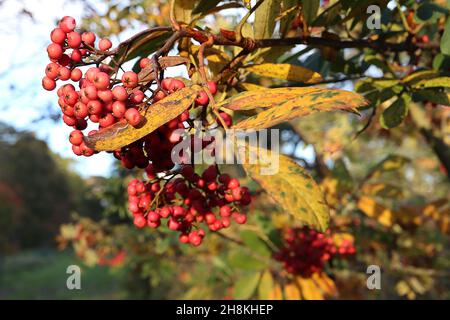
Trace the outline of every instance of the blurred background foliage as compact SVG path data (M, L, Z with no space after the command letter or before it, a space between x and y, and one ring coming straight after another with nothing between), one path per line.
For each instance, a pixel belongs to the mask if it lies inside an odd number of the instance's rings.
M184 247L162 227L157 230L135 230L126 207L125 188L130 178L143 176L141 171L126 172L117 166L110 178L81 178L72 169L69 161L53 154L43 141L36 139L31 132L18 131L4 123L0 124L0 248L2 257L0 285L0 297L113 298L171 298L230 299L234 298L291 299L450 299L450 261L449 246L450 224L448 156L450 133L449 85L430 88L414 87L416 82L424 79L420 74L411 82L405 77L423 70L433 70L441 75L448 75L450 56L444 54L450 45L440 42L448 28L449 3L445 1L320 1L320 7L304 15L305 1L281 0L267 2L243 28L245 35L266 38L272 37L257 26L267 24L258 12L271 11L275 37L294 37L306 33L332 39L387 39L391 42L402 43L409 37L437 45L437 49L409 52L382 52L366 48L338 50L332 47L290 46L258 50L247 62L281 62L304 66L321 73L326 86L356 90L372 101L360 118L341 113L320 113L278 126L282 131L282 150L310 170L321 186L331 208L333 241L351 240L357 253L349 259L335 259L320 273L307 277L289 275L271 255L282 243L282 231L300 225L289 215L280 211L256 184L242 177L255 196L247 224L227 231L222 235L211 235L200 248ZM131 0L127 1L102 1L100 10L90 1L82 1L86 13L82 22L84 28L103 36L125 38L143 28L169 24L169 5L167 1ZM189 12L198 26L217 32L220 28L233 29L247 11L246 1L191 1L180 1L184 3L201 4L198 11ZM88 278L81 297L55 288L57 282L39 273L41 268L61 266L68 260L83 264ZM410 98L409 111L401 123L386 127L386 111L404 91ZM286 82L241 72L234 75L239 81L269 87L285 86ZM382 290L367 290L366 285L366 267L373 264L382 267ZM377 3L381 8L381 30L369 30L366 26L366 6ZM218 48L223 50L220 56L213 56L207 64L211 75L236 52L231 48ZM31 291L17 284L27 279L18 269L36 276L43 291ZM236 175L243 175L239 167L227 167ZM220 14L213 12L216 6L227 6ZM56 245L65 251L56 253L53 249ZM79 260L67 259L73 252ZM49 250L49 258L39 250ZM287 82L292 87L299 83ZM233 90L240 91L239 84Z

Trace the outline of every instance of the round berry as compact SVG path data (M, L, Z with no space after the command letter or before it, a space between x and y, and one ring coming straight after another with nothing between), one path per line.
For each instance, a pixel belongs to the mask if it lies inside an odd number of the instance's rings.
M56 63L52 63L54 62L50 63L49 63L46 68L45 71L46 76L51 79L55 79L58 75L60 66Z
M76 49L80 47L82 39L81 40L81 35L77 32L71 32L67 34L67 43L70 48Z
M74 18L70 16L64 16L60 21L59 26L62 30L63 32L68 33L72 32L75 28L76 26L76 22Z
M138 82L138 76L135 72L131 71L128 71L123 74L122 79L123 86L127 88L133 88L137 86Z
M45 90L50 91L54 90L56 88L56 84L55 80L52 79L46 76L42 79L42 85Z
M117 86L113 88L112 91L114 98L119 101L124 101L128 98L128 94L126 90L123 86Z
M99 42L99 48L101 51L105 51L109 50L112 46L112 44L110 40L105 38L106 39L101 39Z
M142 120L142 116L137 109L133 108L129 108L125 113L125 117L128 123L133 126L136 126L140 124Z
M61 58L63 54L63 51L62 46L56 43L51 43L47 48L47 52L50 59L52 59L57 60Z
M120 101L115 101L112 105L112 111L113 115L117 118L122 118L125 114L126 110L126 106L124 102Z
M79 146L83 141L83 133L79 130L75 130L71 132L69 138L70 143L73 145Z
M53 29L50 35L51 41L57 44L63 45L65 41L66 37L66 33L60 28L57 28Z
M96 37L94 33L92 32L84 32L81 37L83 42L88 45L93 46L96 39Z

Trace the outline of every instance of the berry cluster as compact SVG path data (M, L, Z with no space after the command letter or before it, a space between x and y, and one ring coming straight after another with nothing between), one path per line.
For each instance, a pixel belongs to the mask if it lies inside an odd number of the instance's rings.
M284 235L285 244L280 250L274 254L274 258L284 264L284 269L290 273L307 277L314 273L322 271L326 263L337 254L342 255L351 255L355 253L355 249L352 242L348 240L344 240L337 244L333 241L329 230L325 233L320 233L306 227L301 228L296 228L287 230Z
M47 48L48 55L51 61L45 69L45 76L42 80L43 88L50 91L55 89L58 80L78 83L79 91L72 83L65 84L57 90L58 103L61 108L63 121L75 129L70 135L73 152L77 155L91 156L95 151L86 146L83 141L84 135L82 131L86 129L89 121L97 123L99 129L106 128L124 119L132 126L138 126L142 120L142 116L139 111L144 101L149 105L160 100L169 94L181 89L185 86L182 80L167 78L162 81L162 91L158 91L150 97L146 97L147 84L140 82L138 74L132 71L124 72L120 80L111 76L116 72L108 64L102 64L88 68L84 74L80 67L89 64L92 57L110 55L111 41L107 39L101 39L98 43L98 48L95 47L96 35L91 32L85 32L81 34L75 31L76 22L74 18L66 16L59 23L58 27L52 31L50 37L52 42ZM147 140L147 148L163 146L162 151L172 150L171 144L178 143L180 136L176 137L171 133L178 128L184 128L183 122L189 119L189 111L186 111L176 119L161 127L158 132L141 140L121 150L116 150L115 155L126 168L140 167L145 168L152 159L145 159L144 145ZM196 106L203 106L209 104L209 98L205 91L200 91L196 100ZM162 168L167 168L171 152L165 152L160 162ZM209 82L208 86L212 95L218 91L215 82ZM152 61L148 58L142 58L139 67L144 68ZM88 134L96 133L92 131Z
M211 231L216 231L229 226L232 219L238 224L246 223L246 215L238 211L237 205L247 206L251 200L248 189L239 185L239 181L218 173L215 166L209 167L201 176L195 173L193 166L185 165L180 171L181 177L161 185L161 173L176 169L172 156L173 147L183 139L178 129L188 129L193 123L189 109L178 116L137 141L112 152L126 169L138 168L146 170L148 181L132 180L128 188L129 208L134 217L134 224L141 228L147 225L153 228L159 227L162 218L167 218L169 229L180 231L180 242L199 246L206 232L198 226L204 222ZM43 88L50 91L56 89L57 81L71 81L75 84L65 83L57 89L58 103L61 108L63 121L74 129L70 134L69 139L74 153L79 156L91 156L96 152L85 144L83 131L87 129L89 122L98 124L98 130L90 130L87 135L91 135L118 122L126 122L132 126L139 126L143 120L142 112L147 108L152 108L152 104L185 87L183 80L172 78L163 78L156 90L149 89L153 83L140 74L132 71L125 71L121 77L118 76L119 67L113 68L104 62L110 57L114 56L111 41L102 38L96 45L96 35L91 32L80 33L75 31L76 23L74 18L66 16L60 20L58 27L52 31L50 36L52 43L46 48L51 61L45 69L45 76L42 81ZM209 105L210 96L206 91L199 91L193 107ZM222 111L216 124L232 126L232 118ZM139 62L141 70L151 66L152 60L144 56ZM217 84L210 80L207 84L211 96L217 93ZM200 141L201 148L205 148L212 141ZM196 136L190 135L191 143L198 143ZM189 164L191 159L183 159L182 164Z
M239 224L244 224L247 220L247 215L238 211L238 206L246 206L250 204L251 198L248 188L242 187L237 179L231 177L227 174L218 174L216 166L210 166L200 175L194 172L193 166L183 166L181 170L181 177L167 183L162 188L159 181L154 182L155 173L151 164L146 170L150 182L145 182L135 179L130 182L128 188L129 209L134 217L134 223L139 229L147 226L154 228L160 227L162 219L167 219L167 225L169 229L180 232L179 241L183 243L189 243L194 246L200 245L205 235L205 231L199 225L204 223L210 231L217 231L230 226L232 220Z

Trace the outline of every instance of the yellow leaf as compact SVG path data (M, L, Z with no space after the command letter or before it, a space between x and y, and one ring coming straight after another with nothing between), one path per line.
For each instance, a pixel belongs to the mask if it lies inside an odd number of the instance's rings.
M273 155L271 151L263 149L258 149L247 146L239 149L240 156L245 170L250 177L259 183L272 198L286 211L304 223L322 232L328 228L329 218L329 208L326 203L323 195L318 185L305 170L289 157L282 155ZM272 164L269 159L273 159L273 156L277 156L279 160L278 172L269 176L261 174L264 170L265 165ZM246 159L258 159L257 164L252 164Z
M199 90L202 89L198 86L186 87L149 106L143 115L144 119L140 125L136 127L131 126L125 121L119 122L107 128L100 130L98 133L84 138L87 146L97 151L113 151L136 141L154 131L162 125L175 118L189 107L195 99Z
M268 298L270 300L282 300L282 289L280 285L279 284L275 284L272 289L269 293Z
M299 289L296 284L292 283L288 283L290 284L285 285L284 290L284 296L286 300L301 300L301 295Z
M263 64L254 65L246 67L245 69L257 75L262 76L280 79L287 80L295 81L303 83L312 84L317 83L323 80L320 74L304 67L294 65L286 64L263 63Z
M293 87L288 88L264 89L260 90L243 92L220 103L218 107L234 110L249 110L257 108L266 108L265 110L236 124L233 128L246 129L261 129L270 127L297 117L304 116L318 112L341 110L357 113L357 107L365 104L364 98L360 95L349 91L334 89L308 88L297 88Z
M329 297L333 297L337 296L337 290L336 286L334 282L331 278L329 278L327 274L323 272L319 272L321 273L314 273L311 277L314 282L315 282L316 286L320 288L323 294Z
M314 282L311 278L307 278L297 277L296 280L301 290L302 297L306 300L321 300L325 299L321 292L320 288L317 287Z
M388 227L392 225L393 216L393 212L389 209L378 203L372 198L366 196L362 196L358 201L357 206L362 211L368 216L377 220L381 224Z
M271 271L265 271L262 276L258 287L258 293L259 299L264 300L269 299L270 291L271 293L274 283L274 281L270 272Z
M266 87L258 85L251 83L247 83L243 82L245 83L240 83L238 84L239 88L240 88L246 91L250 91L266 89Z

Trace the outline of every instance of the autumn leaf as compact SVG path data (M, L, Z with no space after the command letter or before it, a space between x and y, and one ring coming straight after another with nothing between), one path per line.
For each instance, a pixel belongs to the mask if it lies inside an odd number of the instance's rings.
M262 63L264 64L253 65L244 68L249 71L257 75L262 76L280 79L287 80L295 81L303 83L312 84L317 83L323 80L320 74L304 67L288 64Z
M198 86L186 87L149 106L147 110L143 113L144 119L140 125L136 127L131 126L124 120L121 121L107 128L102 129L97 133L93 135L85 137L85 142L87 146L97 151L113 151L118 149L142 138L176 117L191 106L197 95L197 92L202 89Z
M363 196L358 200L357 207L369 217L374 219L383 225L388 227L392 226L393 221L394 217L394 212L388 208L387 208L381 204L376 202L373 198L367 196Z
M367 104L365 100L361 95L349 91L334 89L308 88L299 88L291 87L289 88L263 89L259 90L244 92L221 102L218 107L234 110L249 110L257 108L264 108L265 110L236 124L233 128L242 129L259 129L268 128L283 122L293 119L297 117L304 116L318 112L342 110L358 114L357 107Z
M259 183L268 194L288 213L309 226L323 232L328 228L329 218L329 208L325 202L324 197L318 185L305 170L289 157L279 154L279 169L277 173L269 176L261 174L265 164L270 163L269 161L272 157L271 151L263 149L258 150L247 146L239 149L241 159L245 170L250 177ZM260 157L257 164L252 164L245 159L257 159L256 154Z

